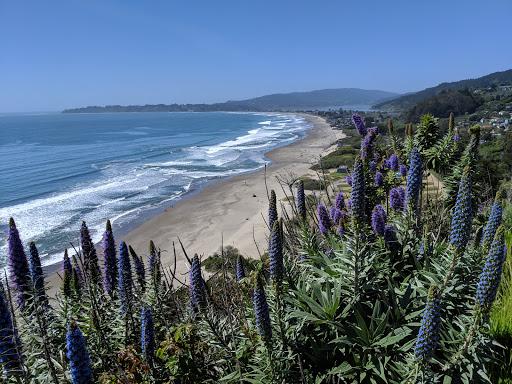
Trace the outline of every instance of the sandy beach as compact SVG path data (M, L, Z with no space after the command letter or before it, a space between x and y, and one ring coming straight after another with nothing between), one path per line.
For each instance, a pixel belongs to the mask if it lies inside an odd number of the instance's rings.
M285 197L276 178L297 177L308 173L315 174L309 168L337 139L343 137L342 132L333 130L322 118L310 115L304 115L312 127L304 138L287 146L275 149L267 154L271 163L264 169L219 181L208 186L195 195L178 202L159 215L150 219L124 237L125 241L133 247L140 254L146 254L149 240L153 240L163 251L162 262L166 265L174 262L172 246L174 240L177 248L177 274L184 275L188 270L188 263L179 246L176 238L180 238L188 255L196 254L207 256L220 249L223 240L224 246L231 245L237 248L245 257L259 257L257 245L261 253L266 250L266 238L268 231L262 215L266 217L266 211L268 204L265 185L265 176L269 190L275 189L278 201Z

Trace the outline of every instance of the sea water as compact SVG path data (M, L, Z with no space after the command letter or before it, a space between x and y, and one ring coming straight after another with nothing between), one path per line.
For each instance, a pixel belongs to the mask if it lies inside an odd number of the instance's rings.
M8 220L12 215L26 246L30 240L37 244L44 266L61 260L63 250L79 243L79 230L82 220L86 221L96 242L100 240L107 218L121 232L149 214L154 214L172 205L189 192L196 190L209 181L258 169L266 163L265 153L271 149L291 142L302 136L309 125L300 115L265 113L122 113L76 114L49 113L35 114L1 114L0 119L0 265L6 265Z

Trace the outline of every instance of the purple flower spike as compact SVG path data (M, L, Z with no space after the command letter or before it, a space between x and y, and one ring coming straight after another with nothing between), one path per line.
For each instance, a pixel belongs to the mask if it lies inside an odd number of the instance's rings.
M335 225L339 224L340 221L343 217L343 212L339 209L335 207L331 207L330 210L330 216L332 220Z
M389 203L391 208L397 211L403 210L404 206L405 190L401 187L396 187L392 189L391 190L389 196Z
M302 180L299 180L298 183L297 188L296 205L299 216L304 220L306 219L306 199L304 189L304 184Z
M317 215L319 223L319 227L320 231L323 235L327 235L327 234L330 230L332 226L332 223L326 208L323 204L319 204L317 208Z
M370 161L369 165L369 169L371 173L375 173L377 168L377 162L375 160L371 160L373 161Z
M366 208L365 185L365 177L363 165L362 160L357 156L356 160L353 173L353 183L351 193L351 207L354 217L357 221L361 223L365 222L366 218L366 214L365 210Z
M383 185L384 181L384 177L382 173L380 172L376 172L374 181L377 187L381 187Z
M272 331L270 318L269 307L266 298L265 290L262 282L260 277L258 277L255 288L253 292L253 305L256 323L256 327L260 336L267 342L271 340L272 336Z
M403 164L402 163L399 167L399 170L400 174L402 177L406 177L407 175L407 166Z
M131 310L132 296L133 279L132 275L130 259L126 242L122 241L119 248L118 273L118 284L119 296L121 304L121 309L124 315Z
M235 273L237 282L240 282L244 277L245 279L246 275L244 264L244 260L242 256L240 254L237 258L236 264L235 267Z
M154 331L153 315L150 307L143 306L141 313L141 350L144 357L149 363L153 360L156 347Z
M352 177L351 175L347 175L345 178L346 183L351 187L352 187Z
M8 377L16 373L21 373L22 356L20 355L21 345L16 329L15 329L8 302L6 299L4 288L0 282L0 331L1 329L0 338L0 363L3 367L4 374Z
M387 161L388 168L394 171L398 171L399 165L399 160L396 154L393 153L389 158Z
M439 292L436 287L432 287L429 293L428 300L423 313L420 327L416 341L414 352L417 359L424 362L428 361L434 353L438 345L440 335L441 319L441 301Z
M373 144L378 134L377 129L376 127L372 127L367 130L367 133L363 139L361 143L361 157L362 159L366 159L370 158L373 152Z
M361 136L365 136L367 134L367 130L363 119L359 114L356 113L352 115L352 120L355 127Z
M384 234L385 228L387 217L386 218L386 213L382 205L377 205L373 210L371 220L371 222L372 228L376 235L383 236Z
M69 324L66 336L66 347L67 351L66 355L69 361L69 364L71 376L71 380L73 384L86 384L93 383L93 377L91 363L89 354L87 350L85 338L75 322L74 321Z
M110 220L107 220L106 229L103 235L102 244L104 256L104 288L107 293L112 297L117 285L117 278L118 276L116 256L116 248Z
M335 202L335 207L339 209L339 210L343 210L345 207L344 195L342 191L341 191L337 194Z
M193 258L189 273L190 285L190 301L193 311L197 313L200 309L204 309L207 303L206 300L206 296L205 283L202 277L201 270L201 266L199 258L196 253Z
M13 284L17 294L17 303L20 308L24 308L26 302L30 296L30 285L31 287L29 266L26 254L13 218L10 218L9 223L8 248L8 266L10 274L10 279Z
M281 231L281 227L279 221L276 221L272 229L270 234L268 254L269 254L270 268L270 275L272 280L278 285L282 283L284 273L283 254L283 247Z

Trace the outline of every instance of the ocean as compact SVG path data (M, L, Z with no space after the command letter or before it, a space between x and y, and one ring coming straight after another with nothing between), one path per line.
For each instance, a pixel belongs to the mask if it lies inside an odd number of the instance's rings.
M209 181L255 170L264 166L267 161L264 154L271 149L287 144L303 136L309 125L302 116L289 114L252 113L129 113L73 114L50 113L36 114L0 114L0 233L0 267L5 265L7 254L7 233L9 216L14 218L25 245L31 240L37 244L44 266L61 261L64 249L79 244L79 230L82 220L86 221L95 241L100 240L107 219L111 219L115 231L122 233L136 224L172 205L187 194L198 190Z

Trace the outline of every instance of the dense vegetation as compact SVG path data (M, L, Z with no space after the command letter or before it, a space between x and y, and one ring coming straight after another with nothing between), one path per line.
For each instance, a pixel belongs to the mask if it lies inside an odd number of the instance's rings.
M111 226L107 223L102 243L104 258L102 267L85 222L80 230L80 246L72 254L64 253L61 288L56 297L48 297L36 245L31 243L27 254L13 219L9 226L9 280L0 292L0 358L6 382L39 383L232 383L495 383L511 374L511 243L510 185L503 183L495 197L489 200L477 190L484 187L478 175L480 128L472 128L464 148L450 125L443 135L435 118L426 115L415 129L409 126L403 139L391 129L384 137L356 114L354 121L361 140L350 177L351 194L344 194L326 180L324 192L306 196L302 180L283 186L290 196L279 208L275 193L270 192L267 222L269 230L269 250L258 260L247 261L234 249L222 250L205 263L212 276L206 281L198 255L189 258L190 272L186 281L176 273L176 264L163 265L160 250L150 241L148 257L142 257L122 241L117 249ZM424 182L426 174L438 170L443 176L447 190L430 191Z
M394 99L376 104L374 108L385 110L408 110L418 103L437 95L444 90L449 90L454 91L467 89L471 90L492 87L502 84L512 85L512 69L504 71L492 73L476 79L468 79L455 82L443 83L433 87L427 88L418 92L404 95Z

